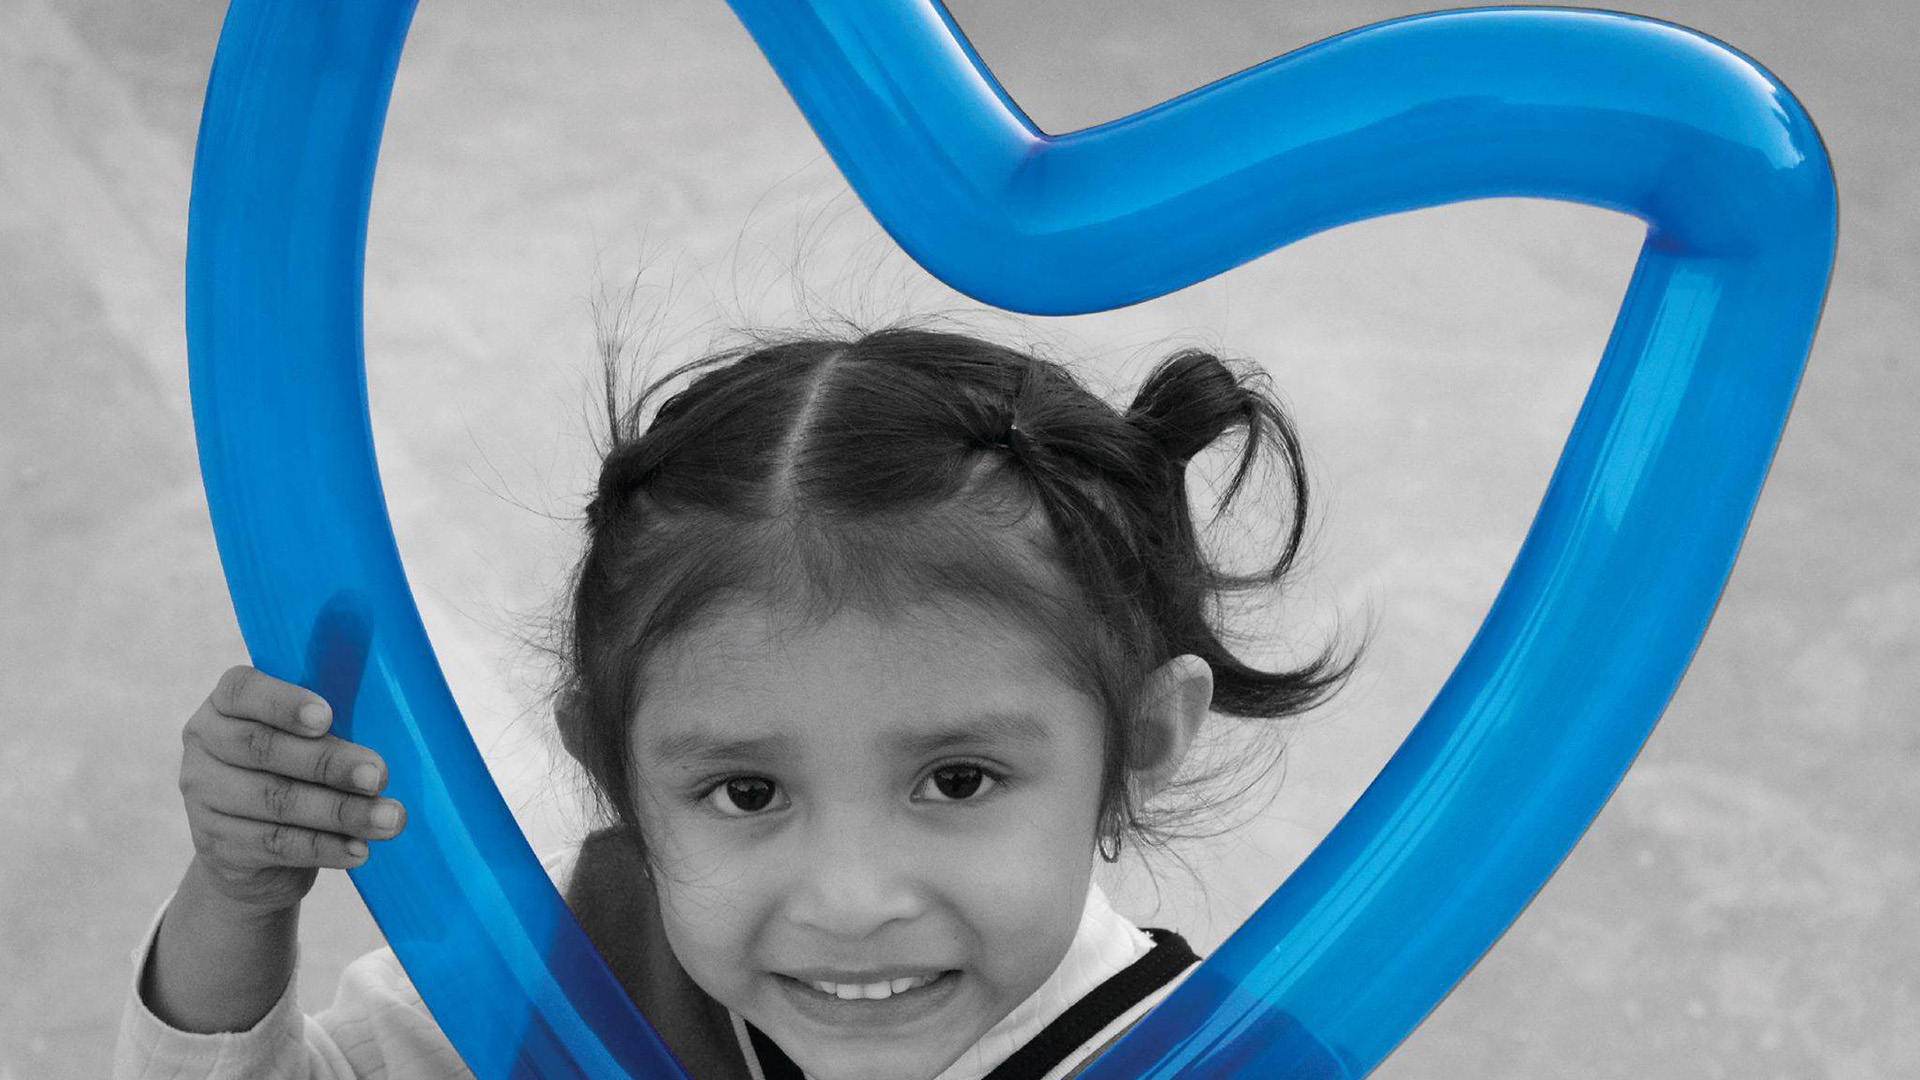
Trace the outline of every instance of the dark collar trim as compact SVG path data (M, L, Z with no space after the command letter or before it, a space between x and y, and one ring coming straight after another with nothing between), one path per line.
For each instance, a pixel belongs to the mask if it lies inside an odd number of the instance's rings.
M1104 982L1049 1023L1040 1033L986 1075L985 1080L1041 1080L1073 1053L1141 1001L1166 984L1199 959L1182 936L1168 929L1144 928L1156 943L1149 952ZM804 1080L804 1073L763 1033L747 1022L746 1029L766 1080Z
M1040 1080L1067 1058L1135 1005L1167 983L1198 959L1183 937L1173 931L1157 928L1144 928L1156 945L1145 955L1103 983L1072 1006L986 1076L985 1080Z
M767 1036L752 1024L743 1020L745 1027L765 1080L806 1080L803 1071Z

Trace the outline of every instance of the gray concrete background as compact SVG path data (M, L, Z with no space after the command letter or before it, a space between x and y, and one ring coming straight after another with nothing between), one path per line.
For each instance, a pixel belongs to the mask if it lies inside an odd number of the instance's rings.
M1904 3L1678 0L1639 9L1706 30L1768 63L1807 103L1838 165L1843 223L1838 271L1799 401L1718 616L1662 725L1593 830L1513 930L1376 1075L1413 1078L1898 1078L1920 1074L1919 784L1920 539L1916 539L1915 336L1918 16ZM442 0L421 6L397 84L372 215L367 333L377 440L397 531L429 626L478 740L537 847L578 833L577 789L537 708L538 658L519 643L573 555L575 514L592 475L582 414L594 363L586 299L645 265L663 354L685 355L726 324L788 322L800 306L878 313L966 306L887 249L720 0L534 5ZM0 560L0 844L0 1080L101 1076L127 982L126 955L190 854L174 783L180 726L222 668L242 658L199 490L186 403L181 281L189 168L202 93L223 4L0 0ZM1230 934L1362 790L1449 671L1506 572L1600 351L1641 237L1636 222L1584 208L1508 199L1405 215L1324 234L1202 286L1122 313L1063 320L974 319L1085 360L1118 393L1173 343L1208 342L1266 362L1301 419L1322 497L1314 562L1287 611L1291 632L1309 643L1341 619L1379 623L1371 660L1349 695L1304 725L1272 808L1234 837L1189 851L1205 890L1163 866L1160 891L1134 867L1115 885L1134 917L1184 929L1205 950ZM1110 118L1339 30L1418 9L1384 2L968 0L954 10L1016 97L1051 130ZM307 905L303 994L323 1003L342 964L378 940L351 887L331 874ZM797 265L813 300L798 306L787 267Z

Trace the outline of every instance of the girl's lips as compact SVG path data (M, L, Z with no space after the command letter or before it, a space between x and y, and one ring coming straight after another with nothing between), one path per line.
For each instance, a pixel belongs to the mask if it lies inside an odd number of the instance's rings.
M961 972L950 969L928 984L881 999L843 999L826 993L789 976L776 974L775 978L787 1000L801 1014L819 1023L839 1027L895 1026L917 1020L939 1009L955 995L962 977Z

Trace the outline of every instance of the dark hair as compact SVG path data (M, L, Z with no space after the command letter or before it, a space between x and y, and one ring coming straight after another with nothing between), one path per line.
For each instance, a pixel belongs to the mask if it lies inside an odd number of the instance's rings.
M1324 701L1352 672L1360 650L1341 660L1331 645L1298 668L1269 672L1242 663L1222 638L1228 597L1281 584L1299 556L1307 519L1307 474L1297 433L1256 367L1239 372L1205 350L1182 350L1156 366L1124 413L1098 398L1057 363L957 332L895 326L867 333L763 339L681 365L624 404L618 349L603 348L608 435L564 626L562 707L576 713L573 747L603 804L646 853L634 802L629 726L645 691L639 676L651 652L729 599L768 600L807 619L824 619L846 603L874 612L926 601L975 604L1032 631L1108 716L1098 835L1164 847L1175 816L1136 807L1124 773L1135 741L1133 717L1147 674L1173 656L1195 653L1213 668L1213 712L1248 718L1288 718ZM1214 511L1225 513L1264 452L1278 453L1291 499L1289 524L1278 557L1250 573L1232 573L1203 553L1187 495L1189 461L1235 428L1246 432L1236 467ZM647 417L648 405L687 375L693 378Z

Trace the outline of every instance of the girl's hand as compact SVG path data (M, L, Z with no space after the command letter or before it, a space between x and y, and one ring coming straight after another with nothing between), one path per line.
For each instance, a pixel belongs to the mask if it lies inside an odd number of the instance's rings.
M332 712L320 695L239 665L224 673L208 699L185 725L180 781L200 874L213 889L249 913L263 915L296 908L313 885L320 867L352 868L367 858L366 840L390 839L402 829L405 812L397 801L375 797L387 780L383 761L372 750L327 734Z

